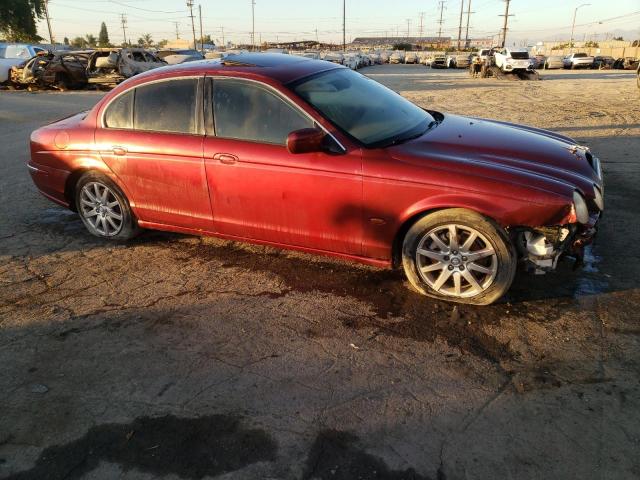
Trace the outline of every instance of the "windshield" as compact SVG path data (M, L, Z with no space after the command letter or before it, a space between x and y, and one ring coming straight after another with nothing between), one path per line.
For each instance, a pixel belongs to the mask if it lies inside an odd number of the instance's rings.
M511 54L511 58L516 59L529 59L529 56L527 52L522 52L512 51Z
M435 120L431 115L379 83L351 70L341 68L328 71L297 82L291 86L293 90L338 127L368 147L383 147L419 136L427 131Z

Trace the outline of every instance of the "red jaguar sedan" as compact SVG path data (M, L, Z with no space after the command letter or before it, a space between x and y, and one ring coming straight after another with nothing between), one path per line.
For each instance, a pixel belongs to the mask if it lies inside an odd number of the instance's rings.
M489 304L500 298L510 287L519 263L539 272L552 270L563 254L579 256L584 245L592 241L603 206L603 181L599 158L567 137L531 127L442 113L418 107L382 85L358 73L333 63L279 54L232 54L221 61L201 61L156 69L127 80L104 97L93 109L33 131L29 169L36 186L46 197L77 212L90 233L106 239L125 240L135 236L142 228L208 235L336 256L381 267L402 266L416 291L442 299L475 304Z

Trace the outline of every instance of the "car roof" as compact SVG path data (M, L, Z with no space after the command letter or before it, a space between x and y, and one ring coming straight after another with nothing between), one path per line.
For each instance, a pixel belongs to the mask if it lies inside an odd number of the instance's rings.
M193 75L206 74L213 75L221 73L225 75L242 74L249 74L273 79L282 83L288 83L307 76L333 69L347 68L327 61L311 59L306 57L275 53L242 53L228 55L221 59L203 60L162 67L137 75L136 78L155 77L171 72L178 74L188 74Z

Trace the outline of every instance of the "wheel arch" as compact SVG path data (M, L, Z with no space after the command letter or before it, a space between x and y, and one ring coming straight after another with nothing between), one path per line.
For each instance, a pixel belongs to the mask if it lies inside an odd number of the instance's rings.
M393 238L391 256L392 267L395 268L401 265L402 261L402 245L406 234L414 223L426 216L442 210L455 209L464 209L481 215L491 220L501 227L505 227L504 223L501 219L503 214L490 203L476 198L459 198L455 200L443 198L438 201L426 203L421 202L410 209L405 213Z
M68 176L65 182L64 192L64 196L69 205L69 208L73 211L77 211L75 203L76 189L79 179L84 175L92 172L104 175L114 182L118 188L124 192L127 201L131 206L131 201L128 193L116 176L107 168L99 164L94 164L92 165L83 165L73 170Z

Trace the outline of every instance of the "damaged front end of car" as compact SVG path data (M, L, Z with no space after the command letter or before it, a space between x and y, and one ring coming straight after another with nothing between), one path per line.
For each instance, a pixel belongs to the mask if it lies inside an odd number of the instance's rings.
M527 271L537 274L542 274L555 270L559 260L565 256L574 258L577 266L581 265L583 260L585 247L593 243L598 230L598 223L604 211L604 199L602 167L599 159L593 155L586 147L576 147L572 151L575 155L579 150L593 168L599 180L599 184L593 184L593 190L590 196L586 197L577 190L574 191L568 214L556 225L536 227L518 227L510 229L512 240L516 246L522 263Z

